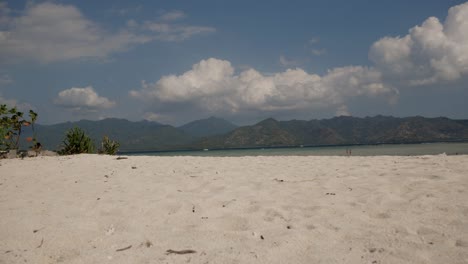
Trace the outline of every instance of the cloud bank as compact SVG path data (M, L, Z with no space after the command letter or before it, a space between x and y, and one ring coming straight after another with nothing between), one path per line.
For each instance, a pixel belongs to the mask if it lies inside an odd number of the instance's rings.
M291 69L271 75L265 75L253 69L246 70L237 74L229 61L211 58L193 65L192 69L180 75L173 75L165 76L155 83L142 82L142 89L130 91L130 95L136 98L153 101L159 104L184 103L209 112L239 113L243 111L255 110L260 111L282 111L319 108L324 107L336 106L336 110L343 109L342 105L346 102L347 98L357 96L376 96L384 94L395 94L394 90L381 82L381 74L375 70L364 67L354 66L333 69L323 76L315 74L310 74L299 68Z
M411 87L455 82L468 74L468 2L451 8L443 24L436 17L430 17L421 24L410 29L408 35L401 37L385 37L373 43L368 54L373 65L369 67L359 66L350 66L334 68L322 75L307 72L301 68L289 69L282 72L266 75L254 69L237 72L229 61L213 58L203 60L193 65L192 69L178 75L168 75L153 83L142 82L142 89L130 91L130 96L146 101L159 114L171 115L170 109L182 108L193 113L197 112L221 114L245 114L251 112L275 113L301 110L334 109L336 115L349 115L348 102L356 98L379 98L391 104L396 102L400 91ZM280 56L280 63L288 65L286 58ZM314 39L311 43L319 41Z
M50 2L35 4L28 4L20 16L13 16L5 3L0 4L0 52L0 57L3 61L14 62L21 60L33 60L43 63L85 58L101 58L106 57L113 53L125 51L134 46L152 41L182 41L199 34L204 34L214 32L215 28L198 26L173 24L174 20L181 19L185 14L176 11L162 15L161 22L146 21L140 24L134 21L129 21L126 26L113 32L103 29L100 25L84 16L79 9L72 5L67 5Z
M89 112L93 112L99 110L108 109L113 107L117 104L115 102L108 99L109 98L99 96L94 90L91 86L83 88L75 88L75 87L61 91L55 99L54 104L74 111Z
M74 6L57 4L49 2L45 2L37 5L32 4L28 6L22 15L18 17L8 17L7 29L0 32L0 56L7 59L32 59L43 63L87 57L105 57L111 53L125 50L133 45L147 42L151 39L146 36L134 34L127 30L123 29L115 33L107 32L101 28L94 22L84 17L78 9Z

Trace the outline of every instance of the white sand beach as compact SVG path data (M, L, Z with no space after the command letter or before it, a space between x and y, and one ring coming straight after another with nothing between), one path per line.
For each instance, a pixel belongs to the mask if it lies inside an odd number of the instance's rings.
M162 157L131 156L117 161L117 156L79 155L77 156L43 157L8 160L0 160L0 263L288 263L468 263L468 156L368 157Z

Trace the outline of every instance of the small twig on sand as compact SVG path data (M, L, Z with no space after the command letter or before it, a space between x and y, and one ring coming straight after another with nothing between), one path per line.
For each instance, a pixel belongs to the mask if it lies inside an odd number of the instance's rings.
M167 255L172 254L189 254L196 253L196 251L194 250L174 250L170 249L166 251L166 253Z
M129 246L123 248L117 249L116 250L117 252L127 250L133 247L131 246L133 245L129 245Z
M120 156L116 158L116 160L129 159L126 157L120 157Z
M43 244L44 240L43 237L42 239L39 246L35 247L37 248L41 248Z
M36 233L45 228L46 227L44 227L37 229L33 230L33 233Z

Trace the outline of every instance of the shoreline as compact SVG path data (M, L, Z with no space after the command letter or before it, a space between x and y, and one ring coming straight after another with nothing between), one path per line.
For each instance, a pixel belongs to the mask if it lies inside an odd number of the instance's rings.
M129 155L143 153L168 153L175 152L173 153L182 152L199 152L208 150L211 151L226 151L247 150L276 149L297 149L304 148L308 149L321 148L334 148L355 147L378 146L408 146L413 145L438 144L468 144L468 140L455 140L451 141L430 141L410 142L406 143L402 142L398 143L380 143L366 144L362 143L350 144L326 145L299 145L277 146L269 146L247 147L218 148L208 149L184 149L162 150L146 150L138 151L128 150L118 153L121 155Z
M409 156L432 155L439 155L445 153L448 155L468 155L468 143L439 143L403 144L359 145L351 146L336 146L314 147L293 147L252 148L232 149L187 150L167 151L122 152L118 153L119 155L140 156L210 156L214 157L231 156L235 157L246 156L289 156L293 155L302 156L348 156L347 150L353 150L352 156Z

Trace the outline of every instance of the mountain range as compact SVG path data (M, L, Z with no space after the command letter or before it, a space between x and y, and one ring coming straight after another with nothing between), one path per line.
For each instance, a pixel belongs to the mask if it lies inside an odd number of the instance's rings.
M226 120L215 117L194 121L179 127L146 121L133 122L123 119L110 118L98 121L83 120L76 122L69 122L52 125L36 125L37 138L46 149L59 150L66 131L74 127L80 127L98 144L105 134L121 144L120 151L155 151L185 149L214 149L237 148L302 146L345 145L363 144L439 142L444 141L468 141L468 120L455 120L443 117L436 118L412 117L400 118L380 116L362 118L343 116L327 119L306 121L302 120L279 121L272 118L266 119L254 125L239 127Z
M75 122L69 122L50 125L36 125L36 135L39 141L45 148L56 150L60 149L66 133L70 129L74 127L78 127L84 130L93 140L97 145L105 135L111 139L120 143L120 151L127 151L168 150L187 146L203 137L207 137L226 133L235 129L237 126L223 119L211 117L210 118L194 121L179 127L172 126L144 120L136 122L132 122L124 119L110 118L97 121L83 120ZM32 136L31 131L26 131L25 137Z
M197 143L199 147L212 148L224 148L284 146L314 146L337 145L412 143L452 141L463 141L468 140L468 120L453 120L446 118L432 118L416 117L400 118L381 116L361 118L341 116L329 119L305 121L301 120L279 121L270 118L251 126L240 127L226 134L201 140Z

